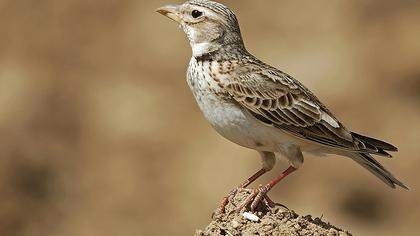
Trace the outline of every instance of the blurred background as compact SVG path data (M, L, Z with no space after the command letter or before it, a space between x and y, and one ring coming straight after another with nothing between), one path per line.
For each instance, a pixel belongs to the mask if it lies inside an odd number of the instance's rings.
M192 235L194 231L207 225L211 214L225 194L261 166L258 154L229 142L212 130L199 111L185 81L185 71L192 52L183 33L175 23L153 11L169 1L65 0L24 1L20 0L0 0L0 236L66 235L91 236L126 235ZM279 184L271 193L271 197L302 214L323 215L324 219L359 235L412 235L418 233L420 213L420 182L416 174L420 165L420 13L420 1L362 1L320 1L300 0L225 1L237 13L248 50L263 60L293 75L315 92L347 126L355 131L389 141L401 149L392 159L377 158L409 187L410 191L391 189L349 159L333 157L320 158L307 155L303 168ZM257 183L264 183L288 166L280 161L276 168Z

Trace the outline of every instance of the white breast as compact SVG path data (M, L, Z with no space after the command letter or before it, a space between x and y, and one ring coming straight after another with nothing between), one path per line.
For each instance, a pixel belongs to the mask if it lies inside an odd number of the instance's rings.
M290 141L290 136L279 130L261 123L248 112L227 96L223 96L221 88L218 87L216 82L210 77L210 68L212 65L208 64L209 62L198 63L192 57L188 72L188 83L195 97L200 109L208 121L218 133L229 140L242 146L264 151L279 151L280 143L286 143Z

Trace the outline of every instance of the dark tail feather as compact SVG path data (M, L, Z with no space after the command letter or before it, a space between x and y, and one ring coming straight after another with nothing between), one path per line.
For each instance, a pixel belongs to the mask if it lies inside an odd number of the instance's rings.
M359 134L352 132L351 131L352 136L356 138L366 144L371 145L379 149L382 149L382 151L390 151L394 152L398 151L398 148L390 144L383 141L372 138Z
M407 188L402 182L397 179L388 171L377 161L369 154L361 153L360 154L356 154L353 156L353 160L354 160L358 163L376 176L389 186L396 189L396 185L408 190L408 186Z

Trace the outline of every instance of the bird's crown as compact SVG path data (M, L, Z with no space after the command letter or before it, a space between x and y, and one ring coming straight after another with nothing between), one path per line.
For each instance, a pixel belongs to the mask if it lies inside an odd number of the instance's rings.
M222 4L217 2L205 0L191 0L179 5L167 5L157 9L158 12L166 16L179 23L186 34L188 38L193 51L193 56L202 56L203 54L214 53L220 51L226 51L227 49L236 50L245 50L242 39L238 22L236 16L229 8Z

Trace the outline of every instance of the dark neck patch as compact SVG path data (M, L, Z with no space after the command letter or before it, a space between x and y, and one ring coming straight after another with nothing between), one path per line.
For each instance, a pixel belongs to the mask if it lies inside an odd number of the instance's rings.
M210 61L212 60L214 56L213 57L212 53L205 53L199 56L195 56L195 59L198 61Z

